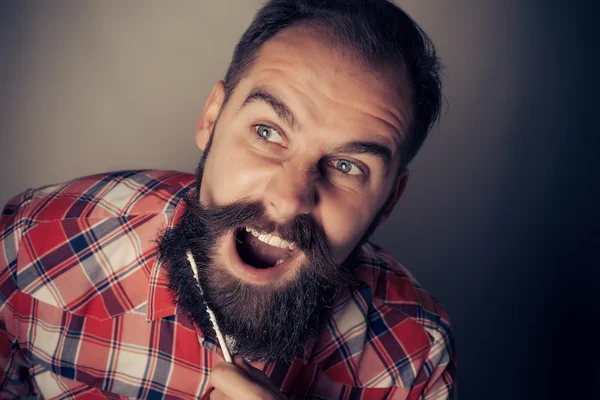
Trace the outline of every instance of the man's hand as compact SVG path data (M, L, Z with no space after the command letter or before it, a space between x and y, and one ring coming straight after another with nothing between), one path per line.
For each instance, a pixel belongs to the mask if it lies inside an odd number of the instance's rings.
M211 384L214 388L210 395L210 400L222 400L227 399L236 400L240 399L259 400L284 400L285 398L263 372L255 368L248 363L240 356L235 356L233 361L235 365L223 362L214 367L209 377Z

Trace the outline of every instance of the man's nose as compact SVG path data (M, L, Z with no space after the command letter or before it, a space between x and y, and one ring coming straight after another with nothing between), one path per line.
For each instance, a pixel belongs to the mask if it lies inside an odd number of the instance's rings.
M273 176L266 189L264 195L264 201L269 214L278 222L285 222L290 220L300 214L309 214L314 208L316 201L315 183L313 174L305 168L296 167L289 163L281 167L275 176Z

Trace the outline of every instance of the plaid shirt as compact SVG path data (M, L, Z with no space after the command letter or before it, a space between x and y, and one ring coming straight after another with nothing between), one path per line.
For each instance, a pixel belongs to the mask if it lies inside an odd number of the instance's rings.
M87 177L62 184L26 191L7 203L0 221L0 390L2 397L37 395L46 398L199 398L210 390L208 376L213 366L223 360L217 340L204 334L174 306L164 271L157 261L156 233L175 223L183 211L181 199L194 183L194 176L186 173L147 170L118 172ZM305 346L305 355L290 363L277 361L257 365L288 398L346 399L443 399L454 397L455 356L448 317L434 299L424 291L404 268L375 245L368 244L363 247L360 269L356 267L357 283L344 289L335 304L332 316L321 334Z

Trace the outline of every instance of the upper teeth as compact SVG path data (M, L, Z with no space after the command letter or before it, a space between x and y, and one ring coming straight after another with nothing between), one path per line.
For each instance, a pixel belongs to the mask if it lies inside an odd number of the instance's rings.
M287 249L293 250L295 248L294 244L287 241L283 239L278 236L271 234L266 234L258 231L252 228L246 227L245 230L249 232L259 240L263 242L272 246Z

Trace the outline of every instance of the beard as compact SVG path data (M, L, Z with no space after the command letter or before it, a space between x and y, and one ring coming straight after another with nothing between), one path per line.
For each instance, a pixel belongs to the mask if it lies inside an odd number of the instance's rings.
M176 225L162 233L158 240L159 259L166 270L170 289L177 307L206 334L215 334L206 308L205 302L214 313L223 334L233 340L227 344L233 352L250 361L293 360L302 355L304 345L309 338L317 336L331 315L332 306L340 288L351 282L349 270L358 254L359 244L343 264L337 265L332 255L324 232L311 215L303 214L284 224L278 224L269 219L262 202L237 202L223 207L208 207L199 202L199 190L209 146L197 169L195 187L184 198L185 210ZM255 285L244 282L233 276L214 257L219 240L233 231L239 248L244 227L250 226L261 232L276 232L282 239L295 244L297 251L302 252L303 259L293 280L282 285ZM203 291L198 287L186 254L190 250L198 266L198 281Z

